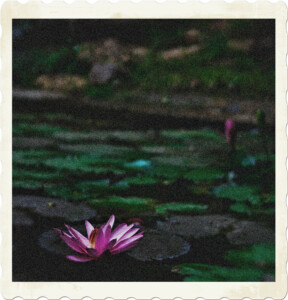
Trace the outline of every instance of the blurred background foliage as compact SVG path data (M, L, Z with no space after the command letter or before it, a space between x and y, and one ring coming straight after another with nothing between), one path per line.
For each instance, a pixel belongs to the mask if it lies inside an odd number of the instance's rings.
M214 20L115 20L15 20L13 22L13 86L35 87L39 76L44 74L49 75L63 74L78 75L88 84L81 85L81 93L92 97L111 98L119 92L125 96L132 90L143 91L152 91L170 93L181 91L196 91L214 95L229 96L233 95L274 101L275 91L275 42L275 27L274 20L254 20L250 19ZM117 84L105 84L99 85L91 84L88 79L90 71L96 59L88 55L82 55L94 43L102 43L108 38L116 40L122 54L114 54L114 62L126 71L123 77L117 78ZM134 49L142 49L142 55L131 55ZM109 52L107 57L101 62L112 60Z

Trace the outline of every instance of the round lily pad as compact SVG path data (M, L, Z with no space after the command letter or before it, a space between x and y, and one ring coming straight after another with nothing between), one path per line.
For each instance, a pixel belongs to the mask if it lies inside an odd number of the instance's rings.
M38 240L39 245L46 250L53 253L58 254L65 255L65 256L73 253L73 250L67 246L64 242L54 230L50 230L41 234Z
M240 221L238 222L233 225L234 229L226 234L227 239L229 240L231 244L236 245L249 245L263 243L275 243L275 232L271 229L261 224L251 221Z
M17 209L13 209L12 218L13 227L14 226L32 226L34 222L33 221L27 214L26 212Z
M73 152L94 153L100 156L101 155L120 155L132 151L132 149L124 146L105 145L103 144L98 145L96 144L84 144L68 145L62 144L58 147L62 150Z
M223 215L207 215L205 216L176 216L171 218L164 222L158 221L157 224L158 229L162 230L183 236L188 237L199 238L218 234L226 231L230 229L236 221L236 219Z
M93 218L96 214L96 211L92 208L80 203L81 204L72 203L65 200L35 196L19 195L21 196L13 196L13 207L25 208L29 209L33 212L42 216L49 217L55 217L62 218L66 220L71 222L75 222Z
M145 261L149 261L156 260L161 261L165 259L170 259L178 257L185 254L189 252L190 248L190 244L182 238L178 236L174 235L168 233L155 230L148 230L144 229L144 235L142 240L133 248L127 252L128 255L138 260Z

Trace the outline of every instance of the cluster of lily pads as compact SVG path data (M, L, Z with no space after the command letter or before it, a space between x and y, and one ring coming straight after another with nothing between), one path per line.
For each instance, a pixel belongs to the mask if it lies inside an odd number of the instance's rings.
M261 280L268 274L273 274L271 261L258 262L258 258L262 252L270 258L274 240L274 231L265 225L260 225L250 221L240 221L236 218L246 217L264 221L268 215L273 218L275 211L275 189L273 180L275 157L272 150L273 140L267 137L268 156L263 146L261 135L255 131L238 133L237 143L230 152L224 133L210 128L196 130L168 129L157 132L146 130L73 130L76 121L64 115L58 117L48 114L38 115L42 122L33 115L19 113L14 115L13 134L13 187L14 195L23 195L14 197L15 222L23 217L23 212L19 208L29 208L34 213L49 216L54 207L70 207L66 211L75 218L72 222L80 221L73 208L84 203L87 207L81 209L85 215L88 206L92 214L84 219L92 218L96 213L104 218L114 214L125 220L132 217L159 219L155 227L145 228L145 245L141 242L129 252L130 256L143 261L160 260L177 257L186 254L191 250L191 240L222 233L230 244L246 246L257 245L238 254L245 260L245 264L251 264L248 272L236 263L233 251L227 253L227 267L211 265L189 263L175 266L172 271L186 276L185 280L199 281L204 280ZM54 231L44 233L38 241L44 248L55 252L55 243L57 236ZM152 250L147 251L146 242L154 245ZM26 223L30 225L33 220L28 218ZM224 219L214 213L225 215ZM26 195L37 195L38 199L32 197ZM59 253L66 252L60 247ZM58 125L61 119L64 125ZM185 227L189 232L185 236ZM257 240L257 236L265 237Z

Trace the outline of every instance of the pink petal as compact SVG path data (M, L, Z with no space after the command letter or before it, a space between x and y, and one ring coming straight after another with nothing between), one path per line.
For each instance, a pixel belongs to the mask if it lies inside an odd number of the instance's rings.
M120 239L118 239L116 244L115 245L115 246L121 242L131 237L138 231L139 231L139 228L133 228L131 229L124 234Z
M128 226L126 226L128 225L124 223L122 224L121 224L113 231L111 236L111 240L116 238L118 240L128 231L135 225L133 224L132 224Z
M94 229L94 228L88 220L85 221L85 223L87 232L88 240L89 238L91 233Z
M71 238L73 237L69 235L65 232L57 228L53 228L55 232L56 231L59 235L63 235Z
M79 253L83 253L87 254L86 253L85 249L82 248L82 246L75 238L66 236L67 235L60 235L60 237L68 246L74 250Z
M139 241L136 241L132 243L120 248L116 250L112 250L109 252L113 255L126 251L132 248L139 243L137 242Z
M112 215L111 216L106 224L107 228L110 224L111 230L114 224L115 218L115 217L116 216Z
M85 247L89 247L89 240L85 237L79 232L73 228L68 225L65 224L65 225L72 236L73 236Z
M108 242L104 234L103 229L104 226L103 226L98 230L97 235L95 242L95 248L98 252L99 257L105 250L106 246Z
M115 253L113 252L120 250L125 247L129 245L143 237L143 232L140 233L121 242L117 245L111 249L111 252Z
M72 261L77 262L86 262L96 259L93 257L83 256L79 256L69 255L71 256L66 256L66 258Z

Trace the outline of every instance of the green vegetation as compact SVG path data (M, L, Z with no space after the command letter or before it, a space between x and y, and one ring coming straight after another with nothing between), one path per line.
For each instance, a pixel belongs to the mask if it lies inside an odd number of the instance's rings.
M210 265L190 263L182 264L175 267L171 270L185 276L184 281L261 281L264 275L274 276L275 272L274 265L275 267L275 249L274 245L264 244L258 244L244 250L232 250L227 253L226 259L232 263L234 267L226 267L214 265Z

